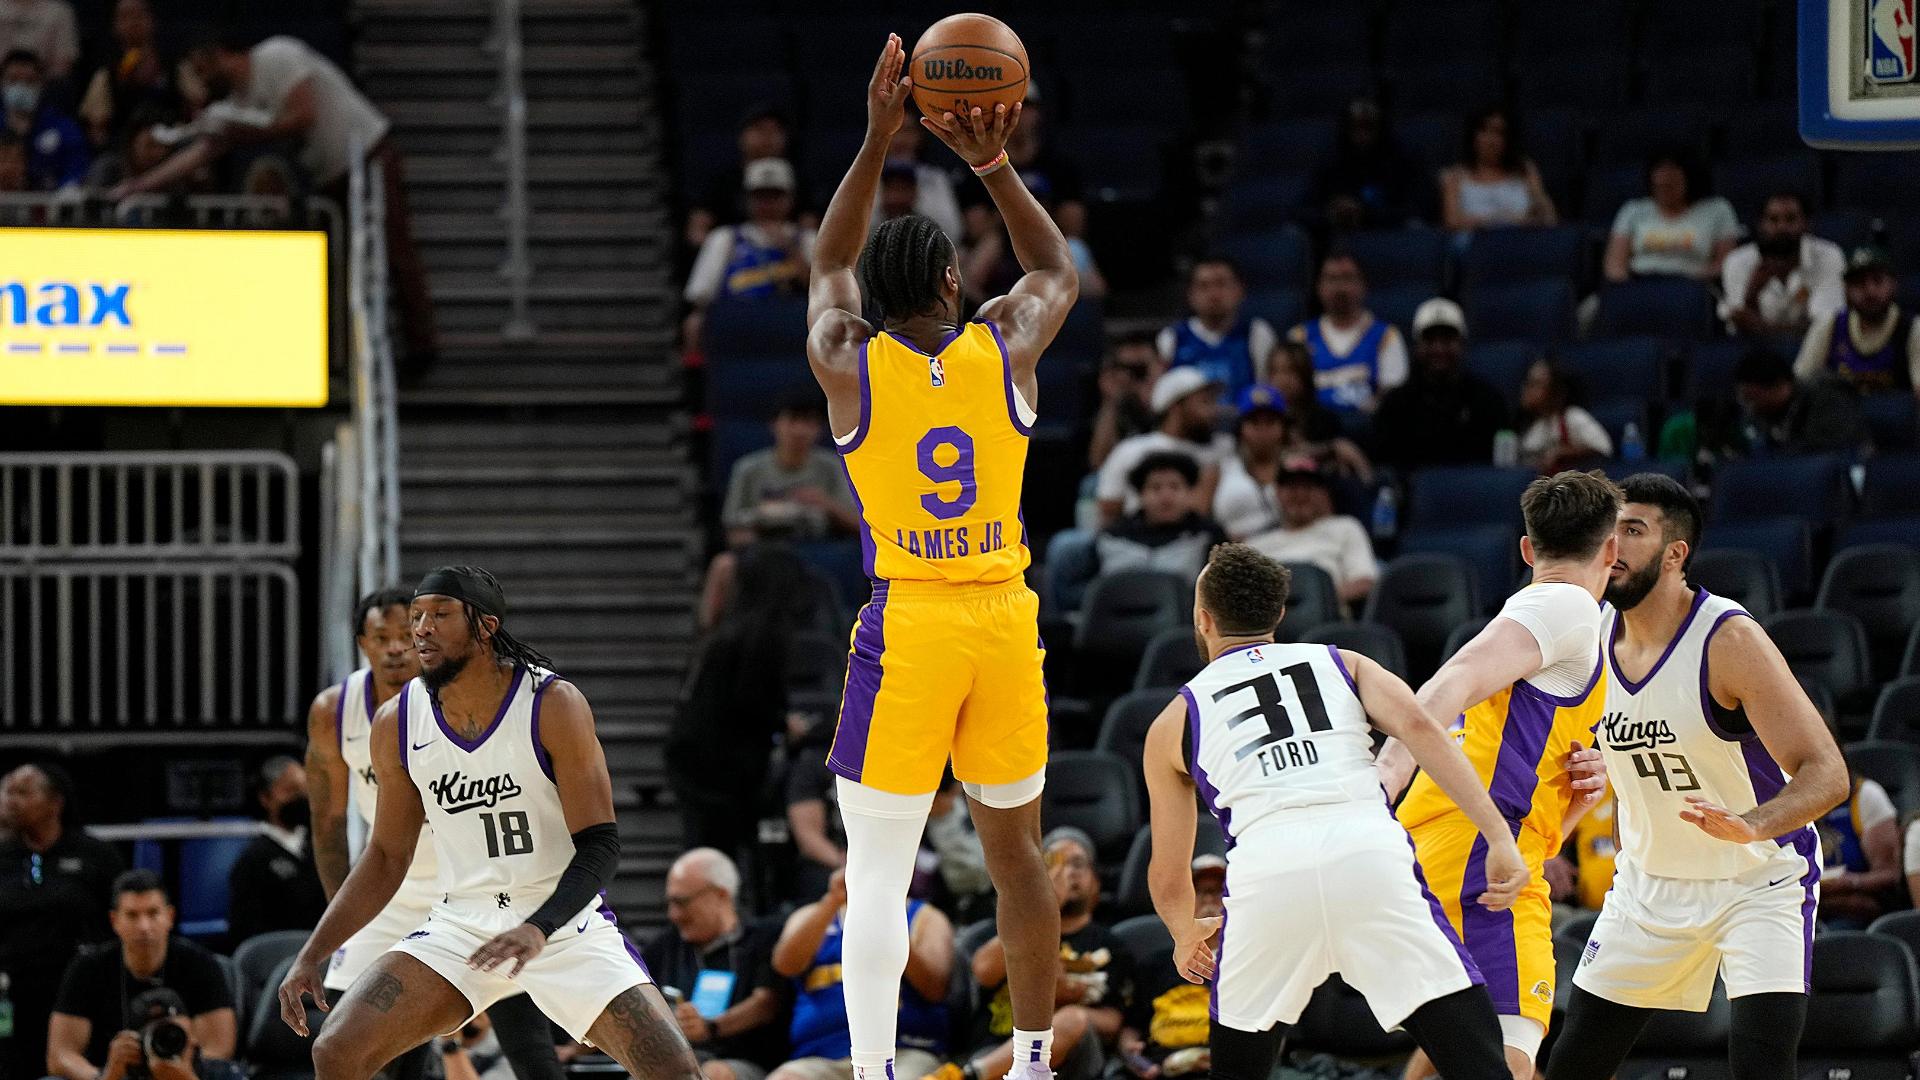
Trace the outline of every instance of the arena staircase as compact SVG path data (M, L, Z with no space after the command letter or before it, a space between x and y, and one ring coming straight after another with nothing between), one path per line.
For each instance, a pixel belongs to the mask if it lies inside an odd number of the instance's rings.
M624 851L611 901L630 926L662 920L661 878L679 843L678 818L657 802L663 780L660 748L691 639L697 544L678 361L672 348L671 225L657 111L643 41L646 19L638 0L521 0L522 75L527 107L531 336L508 333L507 219L501 59L489 0L355 0L357 79L391 119L405 162L416 237L430 271L443 353L430 373L401 392L402 564L407 576L441 563L473 563L494 570L508 591L515 634L547 652L592 701L611 767Z

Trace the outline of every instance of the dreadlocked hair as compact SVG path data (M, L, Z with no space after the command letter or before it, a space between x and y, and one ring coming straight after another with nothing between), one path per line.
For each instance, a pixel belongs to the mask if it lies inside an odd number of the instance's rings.
M951 264L954 254L953 243L933 220L922 215L908 214L881 223L860 254L859 274L869 300L884 321L897 321L935 309L941 303L940 284L942 271Z
M516 665L541 668L551 672L556 670L554 662L538 650L520 641L507 632L502 618L489 638L495 658ZM452 568L482 580L504 597L504 592L497 580L488 570L475 566L461 566ZM472 634L477 639L481 634L480 613L471 603L463 600L462 605Z

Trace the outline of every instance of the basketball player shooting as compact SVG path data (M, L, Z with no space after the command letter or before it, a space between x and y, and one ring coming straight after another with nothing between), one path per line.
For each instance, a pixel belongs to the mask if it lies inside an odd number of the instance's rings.
M369 738L378 795L370 840L278 989L282 1018L299 1035L308 1034L303 996L326 1008L323 967L338 947L386 908L407 876L423 826L431 825L443 893L428 919L379 956L346 993L313 1043L317 1080L362 1080L427 1039L455 1031L495 1002L521 991L573 1037L605 1050L635 1077L698 1080L699 1067L650 978L599 898L619 859L610 780L587 701L541 654L514 639L503 626L506 598L490 573L474 567L443 567L428 573L414 592L409 619L422 673L375 712Z
M1655 1010L1705 1011L1718 972L1732 1006L1728 1057L1733 1080L1786 1080L1797 1075L1797 1049L1806 1018L1821 844L1811 823L1849 796L1848 767L1826 726L1769 636L1740 605L1686 582L1686 571L1699 539L1702 517L1694 496L1670 477L1650 473L1627 477L1618 528L1619 553L1607 589L1601 648L1612 671L1598 737L1617 793L1618 854L1615 877L1577 969L1562 1033L1549 1060L1546 1080L1602 1080L1615 1074Z
M1499 1025L1486 989L1423 880L1408 838L1383 800L1371 748L1374 727L1399 739L1473 824L1487 853L1484 890L1472 901L1492 913L1506 910L1528 884L1527 868L1503 818L1468 761L1403 681L1364 656L1329 646L1273 643L1291 583L1286 567L1242 544L1215 546L1196 586L1194 621L1197 642L1208 664L1155 719L1146 738L1143 766L1151 802L1152 856L1148 880L1155 907L1173 937L1175 966L1191 982L1213 981L1211 1071L1215 1080L1268 1080L1283 1040L1319 984L1336 971L1363 994L1382 1028L1404 1027L1453 1080L1506 1080ZM1225 916L1197 920L1191 876L1196 788L1229 839Z
M1030 561L1020 511L1023 469L1037 398L1036 365L1076 299L1079 284L1065 238L1009 165L1003 146L1019 121L1020 105L921 121L979 175L1004 219L1024 275L1008 294L989 301L964 323L954 242L927 218L911 214L867 228L889 142L901 126L911 86L899 37L890 35L870 77L867 136L819 226L812 269L807 355L828 402L830 421L862 515L862 552L874 590L853 631L847 681L830 757L848 842L846 924L862 928L844 943L845 994L855 1080L884 1080L892 1074L899 994L909 946L905 898L925 820L948 759L965 789L998 897L1015 1026L1014 1075L1051 1076L1051 1024L1058 957L1058 905L1040 849L1039 798L1046 777L1047 713L1035 595L1022 580ZM861 317L867 300L881 316L878 328Z

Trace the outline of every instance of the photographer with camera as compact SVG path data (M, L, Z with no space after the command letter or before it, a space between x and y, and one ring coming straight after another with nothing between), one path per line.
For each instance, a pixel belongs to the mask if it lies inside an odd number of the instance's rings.
M109 922L119 941L83 949L67 967L49 1024L47 1071L66 1080L224 1080L244 1074L232 1061L237 1034L231 990L216 958L198 945L172 934L175 913L157 874L138 868L121 874L113 884Z

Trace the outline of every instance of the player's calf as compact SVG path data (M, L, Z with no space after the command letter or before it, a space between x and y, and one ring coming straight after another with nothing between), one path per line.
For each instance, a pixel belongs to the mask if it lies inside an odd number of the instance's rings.
M703 1080L703 1074L695 1056L673 1020L658 989L650 984L640 984L627 989L610 1002L588 1032L591 1043L611 1056L631 1075L649 1080Z

